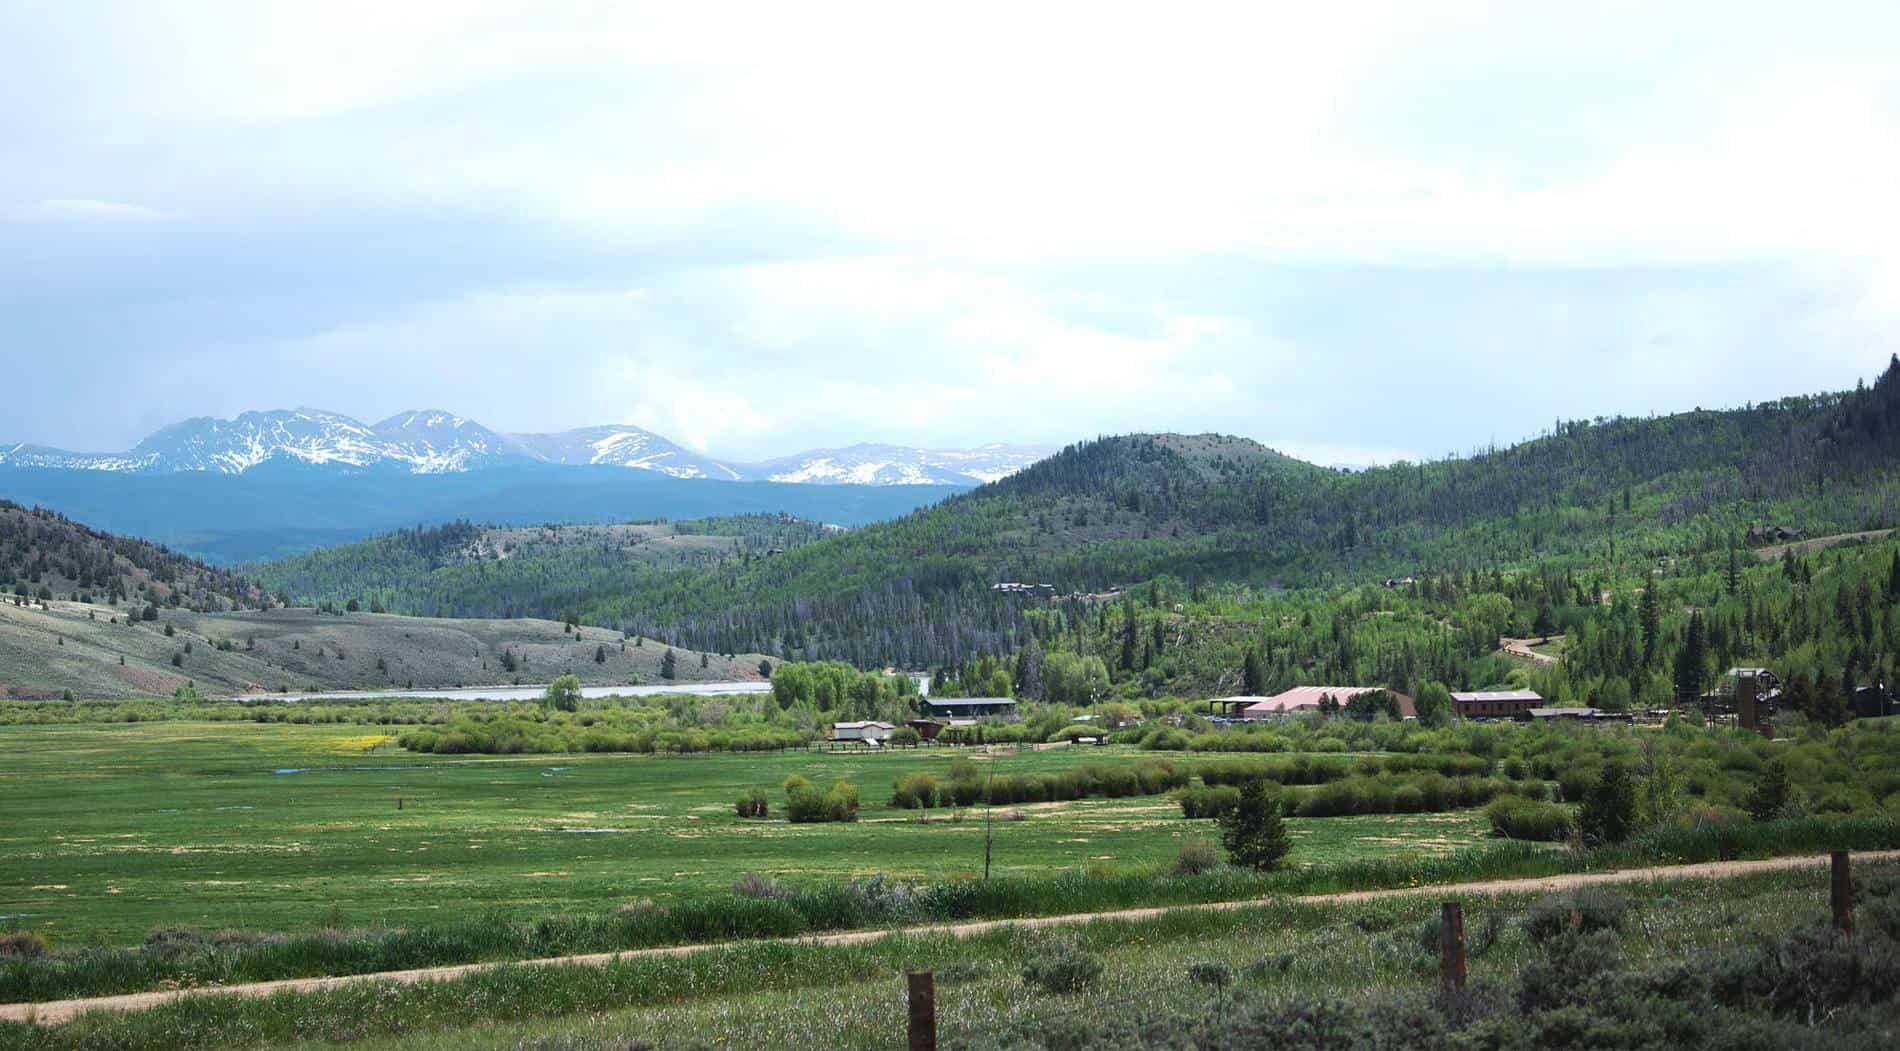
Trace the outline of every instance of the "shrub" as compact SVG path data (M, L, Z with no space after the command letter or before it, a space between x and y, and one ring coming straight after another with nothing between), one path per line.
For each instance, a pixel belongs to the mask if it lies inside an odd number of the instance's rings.
M1221 866L1221 858L1213 842L1205 836L1189 836L1180 841L1173 871L1178 875L1198 875Z
M1187 789L1180 793L1179 800L1184 817L1192 819L1218 818L1236 808L1240 804L1241 790L1231 785L1220 785L1212 787L1200 786Z
M1620 931L1630 905L1626 898L1588 889L1571 894L1547 896L1534 903L1527 912L1522 926L1534 942L1543 943L1566 931L1589 934L1599 931Z
M1544 842L1560 841L1570 834L1572 824L1569 811L1561 805L1537 802L1513 796L1504 796L1493 801L1485 810L1495 834L1506 838Z
M1331 817L1365 812L1363 795L1358 786L1344 782L1335 782L1322 786L1305 796L1299 803L1294 813L1301 817Z
M1900 945L1877 930L1853 937L1823 925L1805 925L1761 945L1730 953L1716 962L1712 983L1717 999L1731 1005L1763 1003L1778 1014L1808 1021L1848 1006L1864 1006L1890 1000L1900 986Z
M1037 941L1026 955L1022 975L1025 984L1052 994L1065 994L1078 992L1092 985L1101 975L1104 968L1100 958L1087 950L1078 936L1071 934L1050 935Z
M1571 803L1580 803L1599 778L1599 770L1595 767L1571 766L1561 771L1556 778L1561 801Z
M966 807L974 804L983 795L983 783L978 770L974 763L964 758L958 758L950 765L950 784L949 791L952 802L958 807Z
M886 920L905 917L916 913L921 906L922 894L916 885L893 879L880 872L852 880L846 889L860 917Z
M849 822L857 820L859 807L859 795L855 784L839 779L823 797L823 820L835 822Z
M1467 956L1482 956L1494 946L1502 935L1507 922L1503 914L1496 910L1486 909L1480 917L1467 916L1464 933ZM1435 956L1441 952L1442 912L1432 912L1418 930L1417 942L1426 953Z
M34 959L45 955L49 949L48 943L44 937L36 932L24 931L0 931L0 960L11 959Z
M1291 970L1296 958L1292 952L1283 952L1271 957L1266 957L1248 964L1242 971L1242 977L1253 982L1264 982L1274 977L1287 974Z
M572 674L564 674L554 679L547 688L544 695L543 702L550 710L566 712L577 712L582 694L582 688L579 678Z
M736 804L737 815L743 818L765 818L769 816L769 799L765 788L753 787L742 793Z
M1186 751L1190 746L1190 738L1181 730L1173 728L1150 734L1142 741L1140 746L1143 750L1160 751Z
M777 900L791 896L792 890L769 876L754 872L745 872L732 885L732 893L739 897L762 900Z
M919 773L904 776L893 781L894 789L891 804L902 809L933 808L939 805L939 787L934 777L928 774Z
M980 961L963 960L955 961L939 966L935 971L935 983L939 985L967 983L988 977L991 968L986 962Z
M807 784L789 790L786 797L785 808L787 819L794 823L811 823L824 821L824 795Z
M1232 971L1227 965L1216 962L1197 962L1189 966L1187 974L1190 981L1202 985L1218 988L1223 988L1232 981Z

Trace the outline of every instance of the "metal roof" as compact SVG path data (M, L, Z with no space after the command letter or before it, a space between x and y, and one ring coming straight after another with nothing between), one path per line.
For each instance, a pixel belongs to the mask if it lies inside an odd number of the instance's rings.
M1471 691L1450 693L1454 701L1539 701L1544 700L1539 693L1527 690L1512 690L1510 691Z
M996 697L972 698L932 698L924 698L924 702L933 707L962 707L984 705L1013 705L1017 702L1010 698Z
M1386 689L1384 687L1368 686L1296 686L1271 697L1261 699L1243 709L1243 714L1267 715L1317 708L1322 698L1329 696L1342 706L1357 695ZM1413 717L1415 713L1410 698L1394 693L1403 717Z

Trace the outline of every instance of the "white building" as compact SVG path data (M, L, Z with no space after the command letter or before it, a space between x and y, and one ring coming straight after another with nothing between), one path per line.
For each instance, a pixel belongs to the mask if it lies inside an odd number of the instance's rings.
M888 739L895 729L894 725L879 721L834 722L833 740L843 741L854 740L880 743Z

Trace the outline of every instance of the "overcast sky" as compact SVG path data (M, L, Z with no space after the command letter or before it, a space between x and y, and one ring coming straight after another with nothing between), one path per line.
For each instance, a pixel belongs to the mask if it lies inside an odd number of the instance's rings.
M1525 437L1561 419L1727 405L1849 385L1880 370L1900 339L1900 4L1690 3L890 4L338 2L63 3L0 3L0 349L8 382L0 438L107 451L182 417L307 404L374 420L405 408L447 408L508 431L632 421L719 455L746 458L862 439L954 446L1162 429L1240 433L1327 463L1427 457Z

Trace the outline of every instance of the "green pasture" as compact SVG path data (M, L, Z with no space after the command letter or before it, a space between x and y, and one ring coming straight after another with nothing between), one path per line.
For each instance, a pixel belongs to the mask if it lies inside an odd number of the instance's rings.
M36 1051L88 1047L176 1049L242 1046L603 1051L639 1046L888 1048L904 1045L904 971L926 969L937 974L937 1015L944 1046L981 1046L993 1035L1024 1031L1059 1040L1065 1026L1098 1021L1133 1035L1143 1019L1172 1018L1175 1033L1244 1005L1277 1005L1316 995L1342 1000L1430 995L1437 985L1437 943L1422 930L1441 899L1421 895L1372 901L1318 902L1280 898L1221 913L1179 910L1135 922L1094 921L1074 931L1104 967L1100 978L1079 993L1054 993L1023 981L1022 962L1050 933L1004 928L962 941L941 935L901 936L849 947L751 943L681 956L633 958L602 967L506 968L448 982L409 986L374 984L261 1000L190 1001L130 1015L98 1014L58 1028L0 1027L0 1047ZM1634 968L1704 960L1802 925L1826 922L1827 872L1814 868L1714 880L1658 880L1604 889L1630 902L1614 940L1614 954ZM1536 893L1464 900L1470 980L1474 989L1507 989L1539 956L1521 926ZM1826 1046L1853 1049L1889 1046L1850 1016L1829 1033L1807 1030L1816 1040L1789 1045L1786 1023L1751 1046ZM1223 965L1231 983L1218 994L1188 975L1193 964ZM1894 875L1893 865L1864 861L1858 876ZM1382 1046L1407 1046L1400 1032Z
M1102 978L1084 994L1052 995L1030 987L1020 978L1023 955L1036 936L1008 931L962 942L940 937L902 938L880 950L818 950L810 958L852 958L836 975L802 960L760 964L750 989L664 998L665 1002L607 1013L442 1030L348 1044L357 1048L447 1049L545 1047L590 1051L639 1046L699 1046L883 1048L903 1046L906 1021L904 969L929 968L948 978L938 984L939 1035L951 1045L1020 1026L1039 1033L1058 1031L1065 1022L1098 1017L1147 1018L1165 1014L1210 1015L1221 1008L1213 991L1188 979L1194 963L1225 964L1235 978L1226 1003L1280 1001L1299 996L1368 996L1430 993L1438 979L1438 955L1424 946L1419 932L1441 899L1421 897L1340 904L1282 900L1226 914L1171 913L1150 922L1090 924L1082 937L1106 965ZM1826 906L1826 873L1812 869L1721 880L1684 880L1607 889L1631 902L1618 951L1638 966L1698 957L1787 928L1791 918L1819 915ZM1466 902L1470 982L1507 984L1535 953L1518 925L1536 894ZM1871 865L1864 873L1895 872L1893 865ZM1265 963L1268 973L1249 975L1248 967ZM801 968L814 976L807 984L796 977Z
M979 873L983 864L983 810L908 812L886 805L893 776L947 767L957 752L710 754L706 755L422 756L396 750L386 728L366 726L167 722L0 727L0 926L39 930L59 945L136 943L154 928L172 925L290 931L319 927L411 924L478 913L514 919L703 895L752 870L793 882L832 880L875 872L922 878ZM1169 862L1182 836L1213 833L1211 822L1188 822L1170 798L1160 796L999 807L993 827L993 873L1027 875L1059 868L1143 868ZM1292 821L1296 865L1451 850L1480 841L1488 827L1480 811L1445 814L1381 815ZM860 785L864 806L855 824L790 825L778 817L779 782L794 772L822 784L842 776ZM1138 755L1129 749L1082 747L974 758L1017 773ZM736 818L732 805L740 789L771 785L775 818L762 822Z

